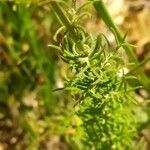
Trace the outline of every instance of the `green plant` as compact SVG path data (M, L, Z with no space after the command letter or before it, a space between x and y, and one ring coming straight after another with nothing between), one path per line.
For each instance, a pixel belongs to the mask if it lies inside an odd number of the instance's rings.
M149 116L149 104L146 100L143 106L135 104L134 96L137 96L134 91L142 86L149 91L149 80L143 72L142 66L150 60L149 56L143 61L139 63L133 53L129 44L125 40L126 34L123 38L113 22L105 6L101 0L90 0L78 7L76 5L76 0L72 0L72 8L69 0L49 0L45 1L37 0L15 0L6 2L0 2L0 29L2 29L0 33L0 146L13 149L27 149L31 150L44 149L55 149L55 147L62 149L82 150L101 149L140 149L149 143L143 140L148 137L149 125L150 121ZM116 44L108 41L106 36L102 33L98 33L97 36L92 36L84 27L84 20L88 19L92 6L114 35L116 40ZM119 52L124 49L129 59L129 64L124 62L123 56ZM57 30L59 26L56 16L58 17L61 27ZM63 62L59 59L59 55L62 58ZM54 43L49 45L50 49L47 42ZM52 7L47 5L49 2Z
M105 149L131 149L133 141L136 135L136 117L134 113L135 106L133 97L134 95L133 89L139 87L130 87L127 80L136 78L125 74L125 65L121 57L118 52L118 48L123 47L124 40L117 40L118 44L116 47L112 46L104 35L100 34L95 38L90 35L80 26L78 22L80 18L87 13L83 13L79 14L81 10L85 5L84 3L79 9L74 8L68 14L60 5L60 4L54 1L49 2L57 15L63 26L57 31L55 37L61 32L63 35L63 42L59 45L48 45L59 50L62 59L68 64L71 71L73 75L69 79L69 77L66 78L65 85L64 89L70 91L75 102L75 113L81 118L82 122L82 126L85 133L81 139L85 145L84 144L84 148ZM119 33L115 30L113 33L116 35ZM95 2L94 5L98 5ZM131 53L129 55L133 56ZM126 47L128 49L127 44Z
M114 33L116 40L116 42L118 46L122 46L126 53L129 59L130 63L134 63L133 64L132 68L136 67L136 75L138 78L140 82L144 87L147 91L150 91L150 81L146 74L144 73L143 68L141 68L140 64L137 59L133 51L132 52L132 47L129 43L125 42L124 38L127 36L123 37L122 37L120 32L118 28L117 28L113 22L113 21L107 10L104 5L103 1L101 0L94 0L93 3L93 5L97 12L101 17L110 30ZM149 56L147 59L148 62L150 60Z

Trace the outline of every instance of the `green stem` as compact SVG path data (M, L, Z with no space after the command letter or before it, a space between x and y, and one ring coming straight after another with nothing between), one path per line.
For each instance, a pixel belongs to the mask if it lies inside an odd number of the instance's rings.
M123 39L123 37L122 37L120 32L119 31L119 30L115 25L110 15L109 14L109 13L104 5L105 4L101 1L103 0L97 0L99 1L94 1L94 2L93 4L97 12L101 17L102 19L109 28L110 30L114 29L113 30L115 33L119 42L122 43ZM130 61L132 62L136 62L137 64L137 60L136 57L133 52L128 46L124 45L123 46L124 50L125 49Z
M117 40L120 42L118 43L122 43L123 39L119 30L114 23L105 6L103 2L101 1L103 0L97 0L93 2L93 5L97 12L101 17L102 19L111 31L113 30L115 33L117 37ZM141 67L138 71L138 76L140 80L140 81L149 92L150 90L150 81L144 72L142 68ZM130 62L132 62L136 65L135 66L139 64L139 63L135 55L130 47L126 45L121 46L124 48L126 52Z
M74 25L72 24L69 18L66 13L60 6L56 1L52 1L50 2L53 9L57 15L57 16L61 22L66 28L69 33L72 40L76 43L78 43L77 46L78 50L80 51L84 51L84 47L83 45L79 40L79 38L77 34L76 33Z
M138 71L136 70L138 70L142 67L149 61L150 61L150 57L145 58L142 62L141 62L130 70L130 71L126 74L129 75L133 73Z

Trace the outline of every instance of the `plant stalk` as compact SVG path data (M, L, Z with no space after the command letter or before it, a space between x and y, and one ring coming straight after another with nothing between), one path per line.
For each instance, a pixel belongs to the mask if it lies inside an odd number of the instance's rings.
M66 13L60 6L56 1L51 1L50 3L57 16L61 22L66 28L69 33L71 38L73 41L73 42L78 43L77 46L78 50L82 52L83 50L84 52L84 47L77 34L76 33L74 25L72 24L69 18Z
M95 9L99 15L111 31L113 30L115 33L117 37L117 41L118 39L119 43L122 43L123 41L123 37L122 37L120 32L119 30L114 23L111 17L102 0L97 0L93 2L93 5ZM150 81L144 72L145 71L141 68L137 70L139 79L140 79L140 81L149 92L150 90ZM122 46L125 50L130 62L132 62L136 65L135 66L139 64L139 63L134 53L130 47L126 45L122 45Z

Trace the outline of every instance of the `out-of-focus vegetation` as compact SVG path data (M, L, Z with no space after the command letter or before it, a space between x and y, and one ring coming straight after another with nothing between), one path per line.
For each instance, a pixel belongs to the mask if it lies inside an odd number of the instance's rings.
M53 37L60 24L54 13L51 6L47 4L40 6L38 4L32 3L24 4L26 3L16 3L13 1L8 2L0 2L0 149L32 149L36 149L53 150L58 149L62 150L79 149L84 149L82 138L84 135L82 127L81 129L82 120L73 112L74 104L73 99L66 90L54 91L52 90L59 88L64 87L64 80L68 71L68 67L60 58L59 52L52 48L48 47L48 44L52 43L56 45L60 44L63 39L62 35L57 36L57 41L53 41ZM134 49L139 61L143 60L149 56L150 44L150 24L148 17L150 14L150 5L149 1L144 1L114 0L114 2L106 1L106 5L109 9L114 21L120 28L122 32L128 31L127 40L131 43L137 45ZM136 137L131 145L131 148L136 149L149 149L150 141L150 114L149 103L150 95L148 91L143 88L136 90L135 98L139 102L136 108L136 116L138 116L138 125ZM91 6L85 9L92 14L92 19L83 18L85 19L80 23L86 28L89 33L94 35L100 31L104 33L111 43L114 43L114 39L112 35L101 19L99 19L97 14ZM143 66L148 77L150 76L150 66L148 62ZM77 1L77 6L80 6L83 1ZM67 2L71 9L71 1ZM114 3L118 3L117 8ZM67 10L66 6L62 5ZM133 124L128 125L132 126Z
M67 117L70 116L69 109L67 109L68 105L67 98L64 93L52 95L52 89L59 84L63 84L59 74L59 68L58 57L56 52L48 48L48 44L51 40L57 26L57 21L51 10L45 10L50 8L41 8L36 5L20 4L16 4L13 2L0 2L0 141L1 147L8 149L22 149L30 147L37 149L40 143L45 142L55 135L59 134L63 135L65 124L67 124Z

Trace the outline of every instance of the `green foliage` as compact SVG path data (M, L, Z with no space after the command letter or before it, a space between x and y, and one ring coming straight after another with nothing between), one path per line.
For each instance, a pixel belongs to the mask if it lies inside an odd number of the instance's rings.
M113 21L106 8L104 5L103 1L101 0L95 0L94 2L93 0L93 5L99 15L100 15L107 26L113 33L115 35L117 44L122 45L122 46L124 49L125 50L130 62L131 62L135 65L133 66L138 66L139 64L139 63L136 57L129 44L125 42L124 44L124 39L121 35L118 29L113 22ZM144 85L145 88L148 92L150 88L150 81L146 74L144 72L142 68L138 68L140 69L136 70L137 72L136 76L137 76L142 85ZM149 57L148 59L150 59Z
M53 8L64 26L57 30L56 35L63 30L63 40L59 47L53 46L59 49L61 57L65 62L69 64L69 67L72 73L73 74L71 78L68 77L65 82L65 89L71 91L72 96L75 101L75 111L77 115L81 118L82 122L82 126L86 134L81 138L84 144L84 148L88 147L96 149L127 149L131 148L132 142L136 135L136 117L134 113L135 105L130 99L133 99L133 95L132 88L128 85L127 78L129 78L124 72L124 64L121 57L118 52L118 46L115 47L110 44L106 37L102 34L100 34L95 38L88 34L83 28L79 26L77 22L74 22L74 16L78 10L73 10L73 15L66 13L57 3L53 2L52 3ZM66 21L64 21L64 17Z
M37 4L34 3L38 1L25 1L17 0L12 2L0 2L0 28L2 29L0 33L0 129L0 144L7 143L8 148L17 149L30 149L28 150L47 149L47 145L53 145L52 150L56 145L62 149L84 150L131 149L135 148L139 149L145 144L144 137L139 138L138 134L145 128L146 132L149 128L150 120L149 102L142 107L134 100L136 95L134 91L141 87L142 83L149 92L149 80L141 71L142 65L149 61L149 57L139 64L132 52L129 44L125 42L126 34L123 39L101 0L88 1L77 8L75 0L72 1L72 8L69 1L44 1ZM90 16L89 12L86 12L84 8L92 5L114 35L117 44L111 44L103 33L98 33L95 37L88 33L82 24L85 18ZM125 64L123 56L119 53L120 49L126 49L132 68L127 64ZM59 29L57 19L60 21L61 26ZM55 144L55 137L59 139ZM65 63L61 62L60 57ZM55 11L57 18L54 16ZM51 43L48 48L49 41Z

